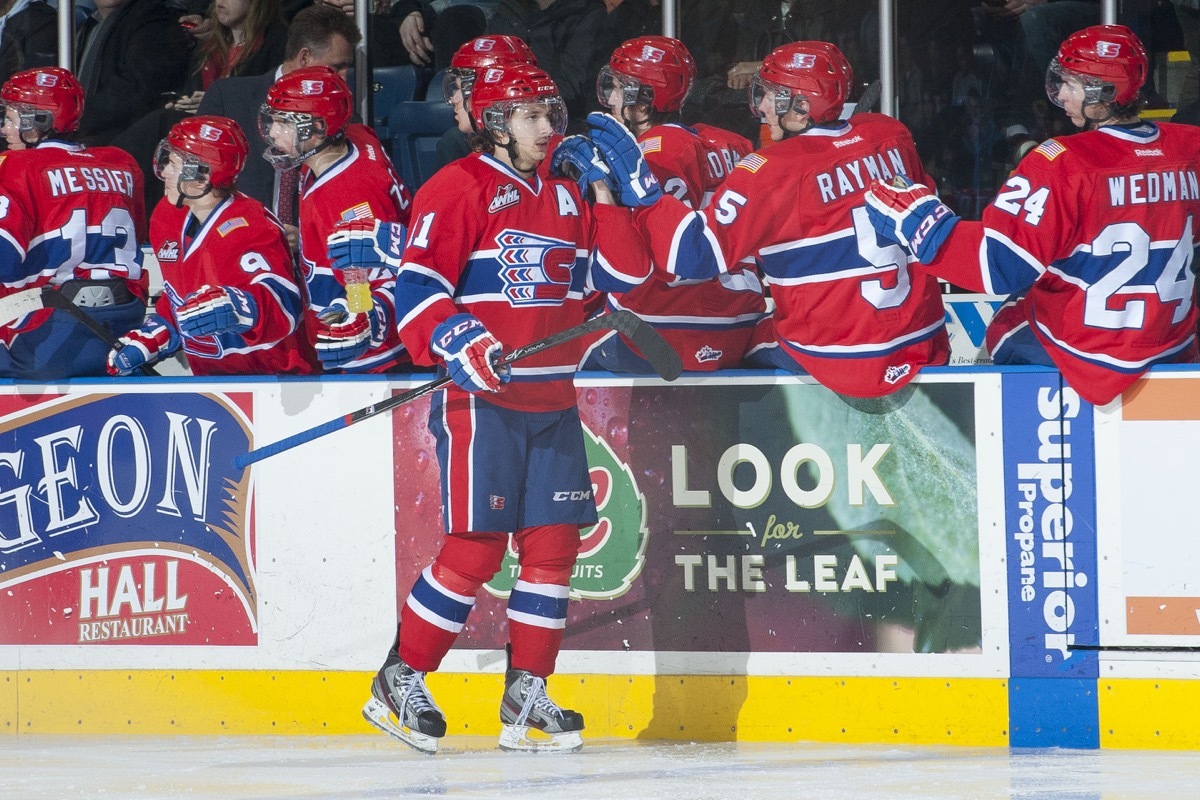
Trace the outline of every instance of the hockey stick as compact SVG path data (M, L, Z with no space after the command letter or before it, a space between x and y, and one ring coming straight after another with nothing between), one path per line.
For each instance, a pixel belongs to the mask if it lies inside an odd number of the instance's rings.
M651 326L628 310L620 310L596 317L581 324L509 352L497 362L497 366L512 364L540 352L598 331L613 330L625 335L664 380L673 381L682 371L682 363L679 355ZM234 466L240 469L315 439L391 410L406 403L433 393L453 381L450 377L444 376L403 393L383 400L276 442L234 457Z
M112 349L119 349L121 345L117 338L111 332L68 299L59 291L48 285L43 287L41 297L45 307L65 311L86 327L91 333ZM143 375L152 376L159 376L158 372L150 364L143 364L139 369Z

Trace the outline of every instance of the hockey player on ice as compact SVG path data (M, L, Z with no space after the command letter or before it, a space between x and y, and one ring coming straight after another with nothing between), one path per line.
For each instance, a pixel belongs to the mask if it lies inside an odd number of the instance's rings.
M1048 140L1027 154L978 222L961 221L924 185L874 184L867 200L875 229L910 250L932 273L968 290L1010 295L987 328L986 343L996 364L1033 364L1057 367L1079 395L1097 406L1110 402L1154 364L1197 361L1194 252L1200 237L1200 130L1190 126L1139 120L1139 94L1149 66L1143 45L1127 27L1103 24L1078 31L1063 42L1047 73L1047 94L1083 132Z
M544 71L526 64L483 69L472 88L469 108L475 153L440 170L418 191L395 290L400 334L415 363L437 365L454 380L431 404L430 427L436 438L446 533L436 560L421 573L402 607L397 637L374 681L363 714L373 725L424 752L435 753L448 725L424 682L426 673L437 670L465 624L479 590L499 569L511 535L520 569L508 602L509 662L499 709L503 750L575 751L582 746L583 717L559 706L547 695L546 680L554 671L566 624L569 581L580 543L579 531L597 521L573 380L581 350L569 344L533 355L508 369L495 366L506 348L518 348L584 322L584 290L627 291L650 275L651 263L627 209L615 206L604 176L592 187L598 201L593 209L573 181L540 176L552 139L566 128L566 111L556 86ZM394 224L368 230L341 230L330 239L333 266L395 264ZM646 172L634 138L614 119L608 118L626 142L609 171ZM602 160L585 137L573 137L570 155L591 167Z
M710 154L708 140L680 122L680 110L695 78L695 61L680 40L661 36L645 36L626 41L615 50L597 78L598 101L629 128L638 140L647 163L664 190L690 208L699 209L720 172L723 177L727 154L719 151ZM740 365L755 325L766 311L762 284L753 269L725 273L712 280L667 279L660 274L628 293L607 295L608 310L629 309L650 323L679 353L688 371L711 371ZM650 365L618 333L609 333L589 349L582 368L651 375ZM709 134L716 141L719 129L710 129Z
M303 302L283 228L260 202L236 191L235 185L249 152L249 144L237 123L224 117L195 116L176 123L155 153L155 173L164 183L164 194L151 217L150 241L162 271L163 293L142 325L119 339L121 346L109 353L108 372L114 375L129 375L182 349L193 375L310 374L321 371L303 325Z

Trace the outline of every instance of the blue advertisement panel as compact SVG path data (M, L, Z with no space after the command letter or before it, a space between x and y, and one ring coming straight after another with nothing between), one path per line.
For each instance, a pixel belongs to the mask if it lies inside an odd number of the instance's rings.
M1003 385L1003 433L1011 668L1012 743L1017 746L1098 747L1095 680L1098 675L1098 652L1084 648L1096 644L1098 627L1094 446L1092 431L1093 409L1053 371L1004 374Z
M252 398L249 393L166 392L141 394L9 395L0 398L0 591L0 644L251 645L258 642L252 504L249 473L233 469L232 458L251 445Z

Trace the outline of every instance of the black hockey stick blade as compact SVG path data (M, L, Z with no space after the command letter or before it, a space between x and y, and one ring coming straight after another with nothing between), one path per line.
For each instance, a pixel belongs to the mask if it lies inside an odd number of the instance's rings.
M622 310L599 316L578 325L506 353L496 364L500 366L511 364L548 349L587 335L606 330L616 330L626 335L665 380L674 380L682 370L679 356L656 331L631 312ZM278 441L234 457L234 466L239 469L323 436L370 418L390 411L399 406L435 392L451 382L451 377L445 376Z
M633 313L627 310L620 310L604 316L615 318L610 321L610 328L625 336L649 363L659 377L667 381L672 381L679 377L683 370L681 358L672 346L649 324Z

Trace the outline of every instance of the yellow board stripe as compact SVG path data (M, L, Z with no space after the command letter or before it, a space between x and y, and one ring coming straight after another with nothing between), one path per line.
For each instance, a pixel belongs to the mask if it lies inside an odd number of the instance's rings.
M1200 750L1200 727L1196 723L1196 711L1200 706L1200 680L1122 679L1100 681L1098 697L1101 747L1117 749L1165 749Z
M998 679L556 675L548 682L555 701L584 713L589 736L704 741L824 741L1007 746L1007 682ZM50 670L7 673L0 702L0 731L25 734L344 734L372 732L359 713L368 695L372 674L353 672L181 671L84 671ZM497 735L502 676L495 674L436 674L428 676L430 689L447 716L450 735Z

